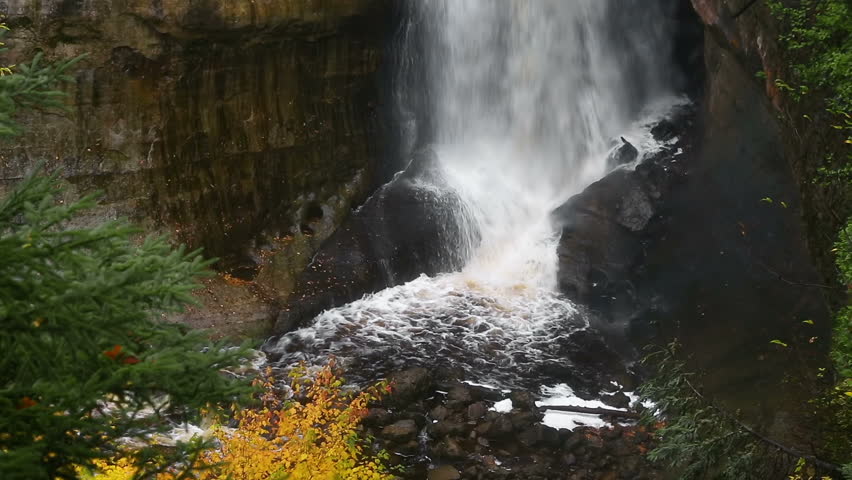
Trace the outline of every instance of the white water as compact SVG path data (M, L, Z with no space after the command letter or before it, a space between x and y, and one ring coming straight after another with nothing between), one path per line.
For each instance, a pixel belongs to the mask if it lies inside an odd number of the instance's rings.
M460 193L468 207L467 240L458 246L470 257L463 275L491 285L519 285L554 290L556 282L556 244L558 236L550 222L550 212L605 173L607 153L613 140L635 121L636 107L668 93L667 87L657 78L662 70L659 58L666 48L640 48L638 57L624 62L612 37L626 33L613 31L612 10L628 4L617 0L531 0L505 1L483 0L429 0L422 2L423 18L441 26L432 47L443 56L435 62L433 82L437 153L450 186ZM654 35L633 24L638 32L626 41L651 47ZM651 85L643 94L636 93L636 84ZM653 2L643 2L643 8L654 10Z
M284 364L299 360L318 361L333 353L363 376L380 376L391 370L421 364L433 367L463 368L469 379L511 386L542 377L542 370L554 366L570 369L577 346L570 337L589 325L572 303L556 293L558 233L551 222L551 211L606 173L606 155L624 134L644 155L658 147L647 132L647 124L680 100L672 96L667 79L666 17L657 2L644 0L413 0L416 20L427 25L426 57L411 56L400 63L410 69L420 61L429 65L420 87L429 94L428 116L435 128L428 142L437 153L444 184L422 188L457 192L464 204L454 215L463 226L463 239L447 248L466 260L461 271L417 279L320 314L311 326L281 337L269 350L281 354ZM404 104L407 91L395 95Z

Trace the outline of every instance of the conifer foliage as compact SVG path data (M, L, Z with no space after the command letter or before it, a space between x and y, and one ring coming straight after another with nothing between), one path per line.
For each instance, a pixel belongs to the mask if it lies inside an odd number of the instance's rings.
M91 227L80 227L80 213L96 204L94 195L66 204L56 178L34 174L20 183L13 192L0 200L0 478L6 480L77 479L77 469L93 465L96 460L120 456L136 466L139 479L170 467L192 468L206 445L199 440L167 449L151 445L150 436L178 422L193 418L204 406L232 401L250 389L245 383L219 372L244 361L248 350L209 344L203 334L159 321L158 314L177 310L191 300L190 292L208 265L197 251L173 250L164 238L152 238L140 244L131 240L135 230L122 221L110 222ZM0 67L0 137L8 137L21 131L14 117L20 109L61 108L62 93L56 90L57 84L72 80L65 73L78 59L49 65L37 57L29 65Z
M190 292L207 265L198 252L172 249L163 238L153 238L135 246L130 237L134 230L122 222L110 222L91 228L73 228L67 223L95 202L92 196L65 206L58 198L57 183L53 177L31 176L0 204L0 321L4 322L0 342L0 469L5 479L75 478L73 465L88 465L92 459L130 455L152 471L201 449L201 444L186 445L167 460L155 446L127 452L120 438L144 441L152 434L170 427L166 420L186 420L207 405L230 400L246 391L244 386L219 372L238 363L246 354L244 349L229 349L221 345L208 345L199 332L188 333L181 327L156 320L157 313L177 310L191 300Z

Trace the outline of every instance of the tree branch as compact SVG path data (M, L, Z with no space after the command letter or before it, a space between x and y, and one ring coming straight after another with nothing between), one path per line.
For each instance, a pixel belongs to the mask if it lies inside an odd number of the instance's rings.
M554 406L548 405L539 407L546 410L550 410L599 415L605 416L635 419L639 419L641 415L635 412L604 408L596 408L576 406Z

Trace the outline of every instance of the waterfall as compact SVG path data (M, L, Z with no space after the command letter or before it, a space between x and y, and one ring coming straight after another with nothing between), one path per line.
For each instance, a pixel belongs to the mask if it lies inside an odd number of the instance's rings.
M374 379L396 369L417 365L462 369L476 380L505 386L554 384L586 375L603 375L582 365L587 351L605 349L592 334L576 335L590 324L578 308L556 291L558 232L550 219L553 210L606 173L608 155L623 134L632 140L642 155L656 148L646 124L673 104L676 80L669 66L670 14L664 0L410 0L407 20L400 29L400 54L393 95L405 146L433 151L426 164L412 165L408 171L429 170L429 175L414 176L411 187L430 198L447 198L437 218L458 224L446 230L463 234L446 235L448 273L418 278L319 314L312 324L274 340L265 347L287 365L298 361L321 362L332 354L349 366L349 378Z
M667 14L659 2L620 0L427 0L416 3L415 16L426 25L426 48L409 56L429 52L428 67L422 88L431 93L431 105L425 114L431 117L433 143L450 188L460 194L466 207L460 214L466 234L455 248L468 258L464 273L477 281L554 289L556 272L555 244L558 239L549 221L549 212L605 173L607 153L615 137L629 127L641 107L670 92L666 36Z

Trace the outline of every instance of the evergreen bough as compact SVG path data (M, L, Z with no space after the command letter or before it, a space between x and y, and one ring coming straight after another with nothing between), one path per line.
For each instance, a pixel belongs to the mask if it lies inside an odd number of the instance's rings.
M74 465L85 466L98 457L131 456L144 466L142 473L156 471L176 462L187 466L204 445L197 441L169 451L150 445L150 435L169 429L172 422L197 418L200 408L233 400L247 391L244 384L219 372L242 362L247 354L245 349L209 344L201 332L188 332L184 327L159 321L157 313L176 311L191 300L190 293L209 264L197 251L173 250L164 238L151 238L136 246L130 239L135 230L121 221L103 223L93 228L73 228L68 224L79 212L94 205L93 195L67 205L59 201L56 178L33 175L22 182L0 205L0 346L0 471L4 480L75 478ZM147 446L140 449L127 447L128 439Z
M0 477L4 480L76 479L78 470L92 466L94 459L128 458L139 467L136 478L146 478L166 469L176 470L175 478L189 477L207 443L198 439L172 447L157 446L151 436L170 429L173 424L198 418L202 409L239 399L250 390L246 382L220 372L245 362L249 349L210 343L202 332L189 332L185 327L161 322L157 315L179 310L192 300L190 293L209 264L198 251L173 250L165 238L151 238L140 243L132 241L137 230L122 221L107 222L90 228L75 226L74 221L81 212L95 205L95 195L65 204L57 178L38 175L37 169L0 202ZM65 73L78 59L46 64L38 54L28 65L0 67L0 137L9 137L22 131L13 116L22 110L63 108L62 96L56 85L73 80Z

